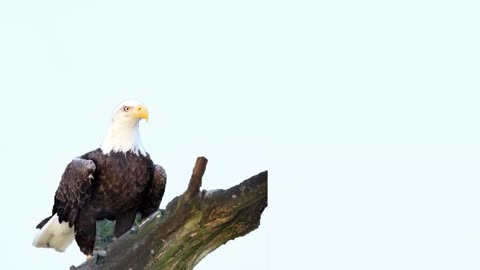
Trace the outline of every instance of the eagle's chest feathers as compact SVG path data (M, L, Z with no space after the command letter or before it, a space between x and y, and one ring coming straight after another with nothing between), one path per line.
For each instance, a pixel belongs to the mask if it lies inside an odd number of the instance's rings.
M116 152L112 152L107 155L103 154L100 155L101 160L97 160L97 166L98 174L96 178L98 181L98 186L94 191L95 201L108 209L123 208L133 208L137 207L146 191L152 178L153 170L153 163L148 156L138 155L130 151L126 153Z

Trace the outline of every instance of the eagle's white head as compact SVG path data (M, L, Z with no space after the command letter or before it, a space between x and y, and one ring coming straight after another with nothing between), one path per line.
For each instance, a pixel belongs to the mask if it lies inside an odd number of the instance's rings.
M105 155L111 152L124 152L131 151L137 155L141 154L145 156L146 152L142 144L139 131L139 124L140 120L145 119L147 122L149 117L148 110L141 102L135 101L124 101L114 110L111 123L104 141L100 148Z

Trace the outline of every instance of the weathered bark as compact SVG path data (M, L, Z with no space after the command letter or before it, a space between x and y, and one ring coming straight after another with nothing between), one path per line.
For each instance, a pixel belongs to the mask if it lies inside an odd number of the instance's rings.
M77 267L72 266L71 270L90 270L153 269L172 270L191 269L208 254L231 239L244 235L254 230L259 226L261 214L267 205L267 171L258 174L227 190L200 191L203 175L206 169L207 159L203 157L198 157L187 190L181 195L176 197L169 203L164 211L154 214L141 225L136 234L127 233L109 245L105 256L96 255L85 263Z

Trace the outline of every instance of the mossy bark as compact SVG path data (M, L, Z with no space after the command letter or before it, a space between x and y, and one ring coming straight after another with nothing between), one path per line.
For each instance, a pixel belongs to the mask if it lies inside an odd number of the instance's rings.
M231 239L244 235L254 230L259 226L261 214L267 205L267 171L258 174L227 190L200 191L201 184L207 161L204 157L199 157L194 168L187 190L181 195L175 198L167 205L166 209L153 215L140 225L136 234L127 233L109 245L105 256L96 255L85 263L77 267L72 266L71 269L78 270L94 269L103 270L125 270L150 269L174 270L191 269L208 254Z

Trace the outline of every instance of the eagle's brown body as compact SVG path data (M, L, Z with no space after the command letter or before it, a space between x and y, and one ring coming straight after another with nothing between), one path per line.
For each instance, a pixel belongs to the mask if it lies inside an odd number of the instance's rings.
M142 218L148 217L157 210L164 193L166 181L166 175L162 167L154 164L148 155L136 154L131 151L125 152L111 152L107 154L103 154L101 149L96 149L74 160L67 166L55 195L55 200L51 216L57 214L60 222L67 222L74 227L76 240L82 252L86 254L92 254L95 242L96 226L96 221L103 219L116 220L114 236L118 237L127 231L132 227L137 213L141 214ZM50 218L49 216L36 227L41 228Z
M131 210L140 210L141 203L145 199L148 189L153 177L153 163L149 156L136 155L131 152L124 153L118 152L105 155L98 149L82 156L83 159L92 160L96 165L96 170L93 176L95 180L92 184L92 195L91 200L88 206L84 211L95 216L99 219L107 218L112 220Z

